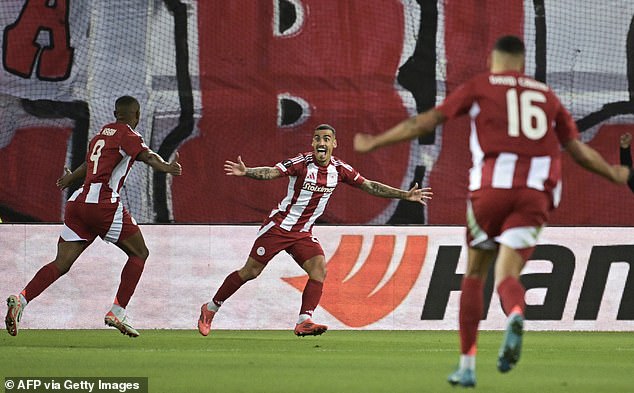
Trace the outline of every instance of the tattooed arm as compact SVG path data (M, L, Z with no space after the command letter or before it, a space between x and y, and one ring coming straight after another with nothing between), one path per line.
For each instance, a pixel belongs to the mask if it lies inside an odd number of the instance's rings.
M365 180L361 186L361 189L370 194L376 196L387 198L395 198L404 199L407 191L402 190L388 186L379 182L369 180Z
M274 167L262 167L248 168L242 160L240 155L238 157L238 162L226 161L224 167L226 175L235 176L244 176L255 179L260 180L268 180L280 177L281 175L280 171Z
M395 188L376 181L368 180L366 179L362 184L360 188L366 192L372 195L387 198L396 198L426 204L426 200L431 199L433 194L430 188L418 188L418 184L415 184L411 189L407 191Z
M256 167L254 168L247 168L246 171L245 176L255 179L260 180L268 180L280 177L281 175L280 171L274 167Z

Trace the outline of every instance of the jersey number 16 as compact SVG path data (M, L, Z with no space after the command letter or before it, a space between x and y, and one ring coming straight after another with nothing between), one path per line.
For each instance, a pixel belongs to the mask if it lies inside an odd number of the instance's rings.
M518 95L517 89L511 88L506 92L508 129L508 135L512 137L518 137L521 131L526 137L532 140L537 140L541 138L546 134L548 127L546 114L543 109L534 103L542 103L546 102L546 97L540 92L532 90L524 90Z

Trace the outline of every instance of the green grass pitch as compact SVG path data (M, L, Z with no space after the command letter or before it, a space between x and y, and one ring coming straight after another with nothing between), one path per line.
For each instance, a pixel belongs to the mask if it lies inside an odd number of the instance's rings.
M149 392L276 392L321 393L344 392L455 392L463 389L447 385L446 378L456 365L458 357L458 334L454 331L328 331L324 336L299 338L290 331L212 331L209 337L202 337L194 330L143 330L140 337L134 339L123 336L114 330L21 330L17 338L4 334L0 336L0 368L4 376L97 377L149 377ZM504 332L480 332L476 390L484 392L531 392L546 393L569 392L634 392L634 333L569 332L526 332L524 340L524 349L518 366L507 374L500 374L495 368L497 349Z

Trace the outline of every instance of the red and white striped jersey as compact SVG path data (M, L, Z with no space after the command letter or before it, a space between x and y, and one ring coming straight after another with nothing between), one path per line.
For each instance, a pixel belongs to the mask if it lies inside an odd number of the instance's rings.
M561 146L578 137L578 130L572 117L549 87L542 83L516 72L484 73L472 78L447 97L436 109L449 118L468 113L471 119L470 149L472 156L472 165L469 178L469 191L487 188L511 189L531 188L547 192L551 196L554 207L558 204L561 194Z
M314 162L313 152L299 154L295 157L279 162L275 166L283 175L289 177L289 181L286 196L271 213L263 225L271 222L288 231L310 232L315 222L323 213L330 198L338 183L343 182L358 187L366 180L352 167L341 160L333 156L327 166L321 166Z
M90 142L86 159L86 175L83 186L72 195L69 201L78 201L88 203L117 203L119 199L119 193L132 166L137 155L143 151L148 150L140 134L133 130L128 124L120 123L111 123L104 126L101 130Z

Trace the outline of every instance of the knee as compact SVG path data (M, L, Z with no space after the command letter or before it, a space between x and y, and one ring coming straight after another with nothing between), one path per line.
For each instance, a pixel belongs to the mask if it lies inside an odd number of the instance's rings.
M327 270L326 265L325 263L321 263L317 268L319 273L319 274L323 277L324 281L327 275Z
M484 270L470 269L472 270L467 270L464 275L465 278L469 278L486 279L488 271L489 270Z
M468 264L464 276L466 277L484 279L487 277L489 270L489 264L484 264L474 263L472 264Z
M146 247L144 247L141 251L139 256L138 257L142 259L144 261L148 259L149 255L149 249Z
M245 266L239 272L240 278L241 278L245 281L253 280L254 279L258 277L262 271L263 270L255 267Z
M59 276L62 276L67 273L70 269L72 265L72 263L70 263L70 264L58 259L57 259L51 264L58 270L59 274Z
M310 264L309 269L307 269L307 273L308 273L310 279L313 279L321 282L325 281L325 279L327 274L327 270L326 266L325 261L321 261L313 264Z
M144 262L148 259L149 255L149 250L147 247L143 247L141 248L135 251L135 252L128 256L133 256L137 258L142 260Z

